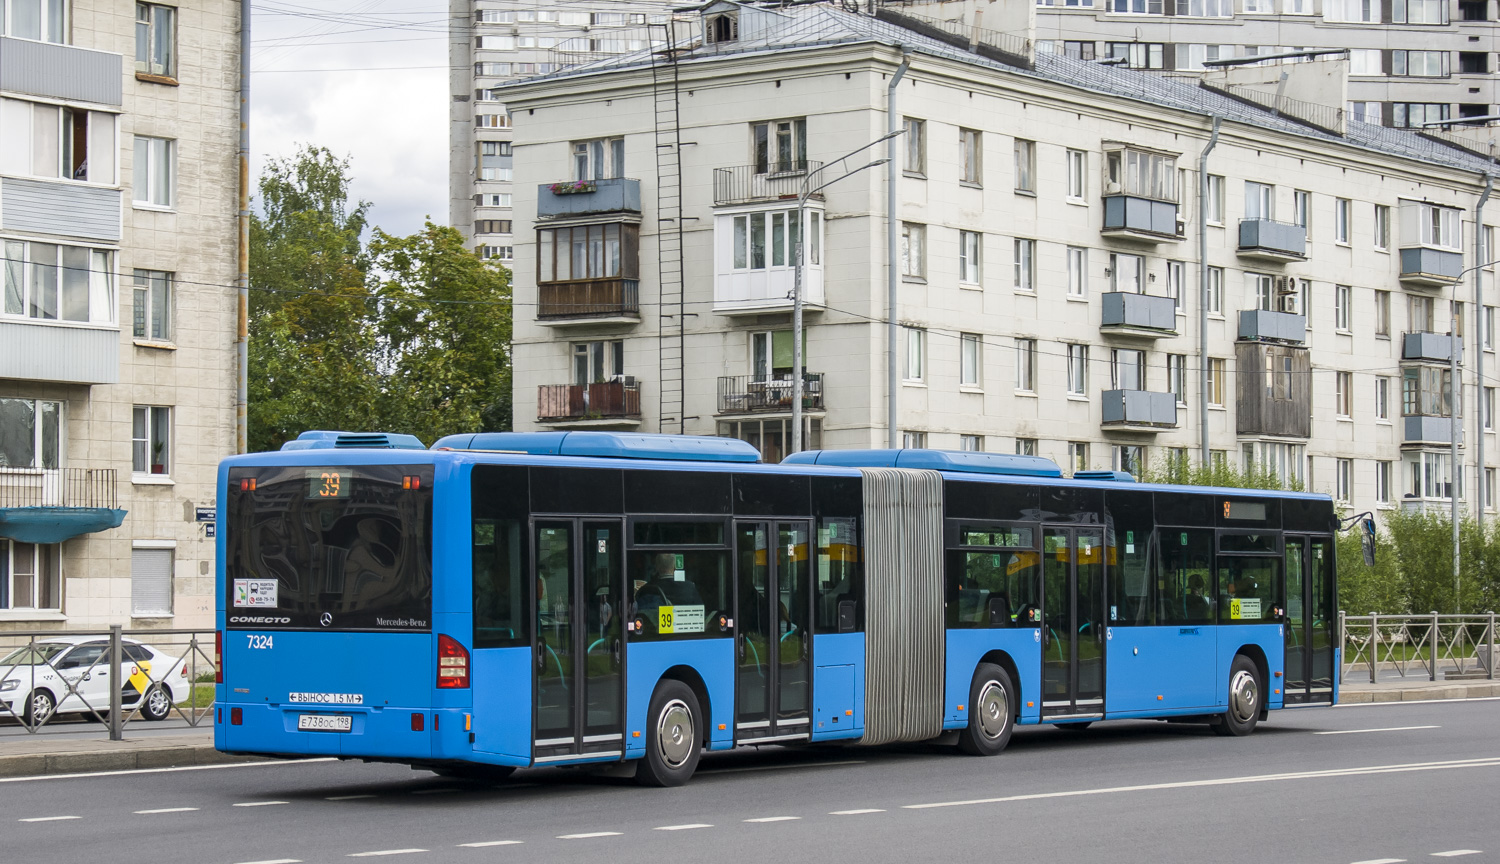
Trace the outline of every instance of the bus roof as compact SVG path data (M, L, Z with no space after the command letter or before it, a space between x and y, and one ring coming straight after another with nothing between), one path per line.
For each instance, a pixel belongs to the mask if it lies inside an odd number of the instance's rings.
M849 467L891 467L935 470L939 471L1049 478L1062 478L1062 472L1055 462L1041 457L978 452L907 448L903 449L836 450L814 450L792 454L782 461L783 465L831 465Z
M703 462L760 463L759 451L747 442L727 437L582 431L563 432L505 432L447 436L434 443L433 450L459 450L492 451L534 455L585 456L607 458Z

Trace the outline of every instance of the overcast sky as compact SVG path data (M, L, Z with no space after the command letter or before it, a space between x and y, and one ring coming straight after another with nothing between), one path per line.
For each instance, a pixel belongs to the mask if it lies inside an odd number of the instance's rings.
M252 0L251 147L256 178L268 158L291 157L302 144L320 145L351 160L353 197L372 202L371 222L392 234L414 234L429 215L438 224L447 224L447 5L441 0L320 0L304 5L296 0Z

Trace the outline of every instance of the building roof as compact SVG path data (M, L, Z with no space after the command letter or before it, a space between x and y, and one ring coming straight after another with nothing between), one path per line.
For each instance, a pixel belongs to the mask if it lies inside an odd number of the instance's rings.
M1030 77L1200 115L1217 116L1230 121L1476 173L1500 173L1490 160L1410 131L1348 120L1342 136L1223 93L1182 79L1047 53L1036 53L1034 68L994 59L995 51L974 53L891 20L900 16L887 14L877 17L849 12L830 4L807 4L766 10L742 7L758 16L754 28L741 21L740 36L733 43L705 44L698 40L677 55L679 62L689 63L718 57L755 54L828 45L874 43L1019 76ZM583 63L511 85L600 74L652 65L656 49L648 49ZM1003 40L1023 41L1009 34L995 34ZM929 22L941 29L943 22Z

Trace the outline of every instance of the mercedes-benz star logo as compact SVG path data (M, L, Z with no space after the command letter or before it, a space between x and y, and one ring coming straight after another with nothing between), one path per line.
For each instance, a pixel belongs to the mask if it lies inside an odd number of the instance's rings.
M332 615L328 612L324 612L320 617L320 622L322 626L326 627L330 625L332 621Z

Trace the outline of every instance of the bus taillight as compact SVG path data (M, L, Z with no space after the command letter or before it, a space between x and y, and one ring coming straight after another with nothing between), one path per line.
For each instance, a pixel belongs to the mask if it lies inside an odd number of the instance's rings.
M452 689L469 688L469 653L458 641L446 635L439 634L438 652L439 656L437 687Z
M217 660L215 674L215 683L219 684L223 684L223 668L224 664L223 645L223 632L215 630L215 655Z

